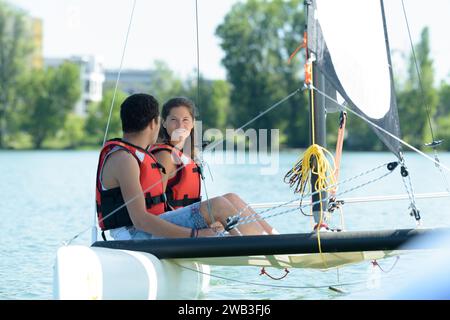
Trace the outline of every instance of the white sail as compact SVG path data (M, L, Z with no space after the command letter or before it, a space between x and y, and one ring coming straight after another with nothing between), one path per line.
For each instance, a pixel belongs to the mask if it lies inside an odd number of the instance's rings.
M389 44L383 7L383 2L379 0L344 0L340 1L326 0L314 0L308 7L308 49L316 58L315 65L334 88L345 100L351 108L369 120L395 136L400 137L400 128L390 59ZM391 151L401 158L400 154L401 148L399 142L388 135L374 128L375 132Z
M386 47L381 9L379 0L362 1L358 0L345 0L341 1L329 0L317 0L316 17L320 24L336 73L347 95L357 107L372 119L381 119L389 112L391 100L391 86L389 66L386 51Z

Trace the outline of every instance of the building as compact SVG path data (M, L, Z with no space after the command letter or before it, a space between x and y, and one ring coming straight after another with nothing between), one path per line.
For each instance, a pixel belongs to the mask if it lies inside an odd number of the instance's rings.
M33 51L31 59L31 64L33 68L39 69L43 69L43 24L41 19L37 18L30 18L31 28L31 32L33 44Z
M43 23L42 19L33 17L26 15L23 16L26 29L26 33L29 38L30 39L26 41L31 45L32 50L29 57L29 66L34 69L42 69L44 64L43 53Z
M154 72L151 70L122 70L120 74L120 79L118 88L122 91L126 93L131 94L141 92L148 92L152 88ZM105 76L104 89L106 90L114 88L116 84L119 72L120 71L114 70L105 70Z
M84 56L80 57L74 57L69 60L79 65L80 69L80 76L82 93L80 101L77 104L75 108L75 113L84 117L87 113L87 108L90 102L100 102L103 98L103 84L105 80L105 77L102 59L96 56Z
M53 58L45 59L45 67L56 67L67 61L77 64L80 69L80 79L81 91L82 91L80 99L76 105L74 110L77 115L86 116L88 107L91 102L100 102L103 97L103 84L105 80L105 76L102 59L98 56L87 55L83 56L75 56L67 59Z
M26 15L25 18L27 28L33 46L33 50L30 57L30 64L31 68L40 69L50 67L57 67L67 60L78 65L80 69L81 96L75 107L74 111L77 115L86 116L89 103L94 102L100 102L103 97L103 84L105 80L105 77L102 59L97 56L90 55L80 56L74 56L70 58L43 58L43 23L42 19L33 17Z

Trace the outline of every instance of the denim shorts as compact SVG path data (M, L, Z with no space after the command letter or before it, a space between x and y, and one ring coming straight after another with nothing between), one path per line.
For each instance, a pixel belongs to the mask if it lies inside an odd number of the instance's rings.
M169 211L157 216L164 220L183 227L190 228L203 229L208 228L207 223L203 217L200 212L200 202L198 202L193 204L173 211ZM152 234L142 231L138 230L133 227L125 227L117 229L110 231L110 235L116 240L136 240L157 239L161 239L164 237L153 236Z

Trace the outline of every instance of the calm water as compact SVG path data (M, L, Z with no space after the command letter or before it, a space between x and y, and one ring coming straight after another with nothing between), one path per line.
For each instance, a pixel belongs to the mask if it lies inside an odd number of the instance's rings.
M70 151L56 152L0 152L0 192L1 196L0 217L2 232L0 236L0 299L52 299L52 268L57 248L65 241L89 227L93 219L94 185L97 160L97 152ZM343 296L328 289L329 285L339 284L348 292L368 291L366 283L371 265L367 262L343 268L338 271L290 270L289 276L284 281L272 281L259 275L260 269L251 267L235 268L213 267L213 273L231 280L212 278L211 292L204 299L335 299ZM261 175L261 165L226 165L210 164L214 179L208 178L208 194L212 196L234 191L250 203L293 200L293 194L282 181L284 174L293 164L299 155L293 151L280 153L280 169L276 175ZM347 230L364 230L406 228L414 227L415 223L409 215L407 202L400 201L388 203L349 204L344 207ZM406 157L412 177L416 193L446 191L441 176L430 161L409 153ZM387 153L345 153L342 168L342 179L346 178L393 160L393 156ZM418 204L421 209L425 226L448 226L450 221L444 211L449 204L449 199L419 200ZM377 183L352 192L344 197L402 194L404 190L398 170L394 174ZM297 212L267 220L282 233L309 232L311 221ZM392 272L382 276L382 283L400 275L411 258L402 256ZM341 191L381 175L387 171L382 169L373 174L341 188ZM89 232L85 232L73 243L80 244L89 244ZM388 269L395 262L394 257L379 262ZM450 154L443 154L441 161L450 165ZM264 286L243 284L232 280L260 283ZM269 270L275 275L283 275L282 270ZM293 288L275 288L266 285L281 285ZM363 282L357 285L347 285L355 282Z

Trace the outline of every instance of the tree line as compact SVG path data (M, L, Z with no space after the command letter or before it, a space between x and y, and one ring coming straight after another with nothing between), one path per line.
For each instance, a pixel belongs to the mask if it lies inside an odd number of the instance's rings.
M180 79L163 61L156 61L150 75L151 83L146 87L140 87L141 90L155 95L161 103L174 96L186 96L195 101L198 107L198 117L203 123L203 129L216 128L221 130L239 127L276 102L282 99L302 86L304 53L300 53L291 63L287 63L292 52L302 41L305 22L302 0L276 0L268 1L248 0L234 5L216 31L224 53L223 64L227 72L227 80L197 79L196 71L187 79ZM30 62L33 45L25 13L0 0L0 149L45 148L68 148L99 147L102 142L114 93L113 86L104 86L103 101L88 105L87 115L83 117L74 113L74 107L81 96L80 71L77 65L66 62L57 67L33 68ZM408 58L406 74L396 74L396 88L402 135L406 141L420 148L427 142L432 142L430 122L435 139L444 139L443 149L450 150L450 84L443 82L436 86L430 47L429 29L425 28L422 32L420 40L415 46L417 62L421 71L422 86L418 80L415 63L411 54ZM308 95L304 92L295 95L274 111L256 120L250 127L257 129L280 129L281 145L288 147L303 148L309 145ZM346 150L385 150L368 125L355 117L349 117L345 146ZM129 93L119 90L115 98L114 110L109 127L108 138L119 136L121 132L119 106ZM328 133L327 140L330 145L335 144L338 121L338 114L329 114L327 118Z

